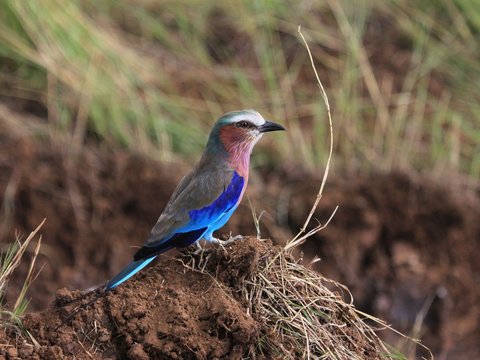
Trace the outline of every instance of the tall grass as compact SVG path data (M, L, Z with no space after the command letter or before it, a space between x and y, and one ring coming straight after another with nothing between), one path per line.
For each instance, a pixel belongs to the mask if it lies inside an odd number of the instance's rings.
M480 0L449 0L414 2L405 0L356 2L332 0L326 2L232 1L205 0L200 2L131 0L109 1L25 1L5 0L0 5L0 67L1 97L24 98L40 103L47 111L52 133L70 134L74 150L80 148L87 136L95 136L111 144L117 144L158 157L168 158L176 154L193 158L200 151L213 120L223 112L239 108L256 108L266 116L285 123L289 131L288 147L272 139L264 145L270 149L254 158L259 164L279 158L313 170L326 161L328 132L323 105L320 101L307 58L297 34L297 26L302 25L331 98L337 136L336 165L351 168L408 168L431 171L440 176L459 171L474 179L480 177L480 159L474 155L480 151L480 64L479 60Z

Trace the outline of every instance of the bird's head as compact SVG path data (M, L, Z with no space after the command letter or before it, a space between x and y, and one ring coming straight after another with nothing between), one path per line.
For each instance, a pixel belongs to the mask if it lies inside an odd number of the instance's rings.
M266 121L257 111L251 110L242 110L228 113L219 118L212 130L209 141L216 142L222 145L228 152L236 149L243 150L251 150L258 140L262 137L263 133L272 131L285 130L283 126L270 121Z
M265 120L257 111L251 110L242 110L228 113L219 118L213 128L207 145L207 149L224 151L228 154L232 162L240 162L247 166L249 157L254 146L264 133L273 131L286 130L283 126L270 121Z

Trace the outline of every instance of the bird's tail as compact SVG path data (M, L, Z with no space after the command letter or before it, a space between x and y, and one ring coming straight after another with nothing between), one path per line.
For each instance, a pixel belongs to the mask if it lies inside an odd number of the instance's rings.
M137 260L132 262L127 266L118 274L110 280L109 280L104 289L107 291L114 289L114 288L131 277L146 266L157 257L155 256L149 258Z

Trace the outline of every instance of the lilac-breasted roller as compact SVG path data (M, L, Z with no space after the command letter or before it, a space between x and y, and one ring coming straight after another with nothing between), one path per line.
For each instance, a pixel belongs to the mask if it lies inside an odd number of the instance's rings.
M200 160L191 172L181 180L143 246L137 251L132 262L106 284L105 289L109 291L128 279L146 266L160 254L170 249L185 247L193 244L202 238L213 243L222 243L222 241L213 237L213 233L225 224L239 205L246 188L248 180L250 155L254 146L265 132L281 130L285 130L281 125L265 120L258 112L251 110L243 110L228 113L219 118L211 132L204 152Z

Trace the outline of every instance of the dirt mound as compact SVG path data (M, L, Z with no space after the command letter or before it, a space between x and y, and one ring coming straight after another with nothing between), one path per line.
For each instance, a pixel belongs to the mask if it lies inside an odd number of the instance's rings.
M11 333L3 333L3 342L7 341L10 346L3 347L10 357L16 352L22 358L33 358L37 355L45 358L58 359L68 358L85 359L93 358L164 359L197 359L286 358L286 354L293 354L292 358L298 358L304 349L286 348L288 344L298 347L302 344L289 342L288 336L283 338L267 324L252 302L245 298L243 290L251 283L254 275L260 273L276 259L279 249L272 247L271 242L262 242L252 237L236 242L226 249L218 248L198 255L184 254L149 269L107 294L95 292L85 296L65 289L58 292L54 306L44 312L27 315L24 320L24 326L41 346L35 347L26 344ZM351 346L360 359L366 353L369 359L381 358L383 350L380 343L365 337L365 327L351 311L347 304L336 310L331 305L334 294L330 292L328 297L314 299L322 306L323 312L320 319L337 340L330 347ZM305 295L299 282L297 302ZM271 303L279 314L283 311L272 298ZM355 319L355 327L350 325L349 319ZM334 320L336 326L329 325Z

